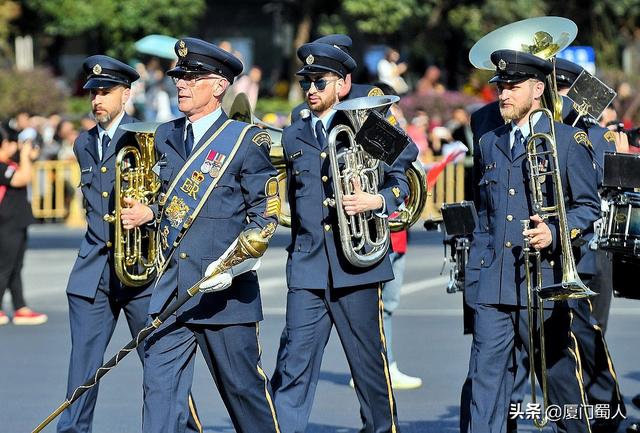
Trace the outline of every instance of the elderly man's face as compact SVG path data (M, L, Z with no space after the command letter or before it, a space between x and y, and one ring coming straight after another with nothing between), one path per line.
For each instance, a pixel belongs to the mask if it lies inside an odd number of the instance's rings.
M187 116L192 122L212 112L219 106L221 97L229 84L227 80L223 77L211 74L194 76L192 75L186 75L177 80L176 85L178 92L178 104L179 110Z

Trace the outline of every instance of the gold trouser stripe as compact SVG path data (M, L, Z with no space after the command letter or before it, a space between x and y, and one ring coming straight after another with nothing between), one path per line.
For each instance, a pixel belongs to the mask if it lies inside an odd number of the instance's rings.
M618 400L619 403L622 399L619 388L619 385L616 372L615 371L608 347L608 346L604 337L604 333L601 328L597 325L593 325L593 328L599 333L604 349L609 371L612 376L614 380L615 385L615 389Z
M387 358L386 355L386 341L383 324L383 312L382 289L382 284L378 284L378 302L379 310L378 314L380 338L383 345L384 350L381 354L383 363L388 395L392 425L391 426L391 432L396 433L397 430L396 425L396 421L394 415L394 399Z
M573 356L575 360L576 364L575 374L577 379L580 391L582 403L583 413L584 420L587 427L587 432L590 433L592 432L588 415L586 407L587 407L586 395L582 378L583 377L582 370L581 361L578 344L577 340L574 334L571 330L573 319L573 313L570 309L569 313L570 315L570 322L569 331L570 337L573 342L573 349L569 346L569 351Z
M261 376L264 382L264 386L265 396L270 409L276 433L280 433L279 426L276 413L273 402L268 390L268 381L266 375L260 365L258 363L257 368L258 374ZM259 324L260 323L256 322L256 336L259 354L260 357L262 352L261 346L259 340Z
M191 394L189 394L188 401L189 409L194 420L196 424L197 429L199 433L203 433L203 430L201 422L198 416L197 411L194 404L193 399Z

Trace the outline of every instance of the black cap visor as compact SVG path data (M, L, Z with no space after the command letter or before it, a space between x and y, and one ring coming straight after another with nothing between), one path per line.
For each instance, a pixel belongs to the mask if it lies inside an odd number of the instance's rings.
M117 86L122 85L126 87L130 87L130 83L122 80L115 77L101 76L94 76L89 78L83 87L85 89L109 88Z

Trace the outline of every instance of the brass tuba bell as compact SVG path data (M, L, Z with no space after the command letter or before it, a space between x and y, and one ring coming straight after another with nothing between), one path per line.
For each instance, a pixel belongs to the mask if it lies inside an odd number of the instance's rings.
M121 129L134 133L138 146L126 145L118 153L116 157L115 174L115 208L112 215L105 215L104 220L114 224L115 229L114 242L114 258L116 275L125 286L132 287L139 287L149 282L155 277L156 269L156 251L157 245L156 232L139 227L129 230L122 227L121 214L122 209L125 205L124 198L133 198L147 205L156 202L161 185L159 180L152 169L156 162L154 143L154 134L157 127L160 123L152 122L139 122L120 125Z
M568 18L552 16L547 16L526 19L506 25L495 30L486 35L474 44L469 53L469 60L478 69L493 70L495 67L490 59L491 52L502 49L508 49L530 53L543 59L552 61L554 65L554 72L547 78L543 100L543 105L552 111L554 120L561 121L562 105L562 100L557 91L555 68L555 56L572 43L577 35L578 29L576 24Z

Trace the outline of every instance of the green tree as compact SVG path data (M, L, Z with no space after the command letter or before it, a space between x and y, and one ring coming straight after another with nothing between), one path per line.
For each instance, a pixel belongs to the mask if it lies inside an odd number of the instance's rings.
M82 0L24 0L30 9L38 15L42 21L44 34L51 36L61 36L70 37L92 33L107 49L107 54L124 57L131 56L134 52L133 42L145 35L157 33L179 36L188 31L204 10L205 0L150 0L140 1L118 0L101 0L97 2Z

